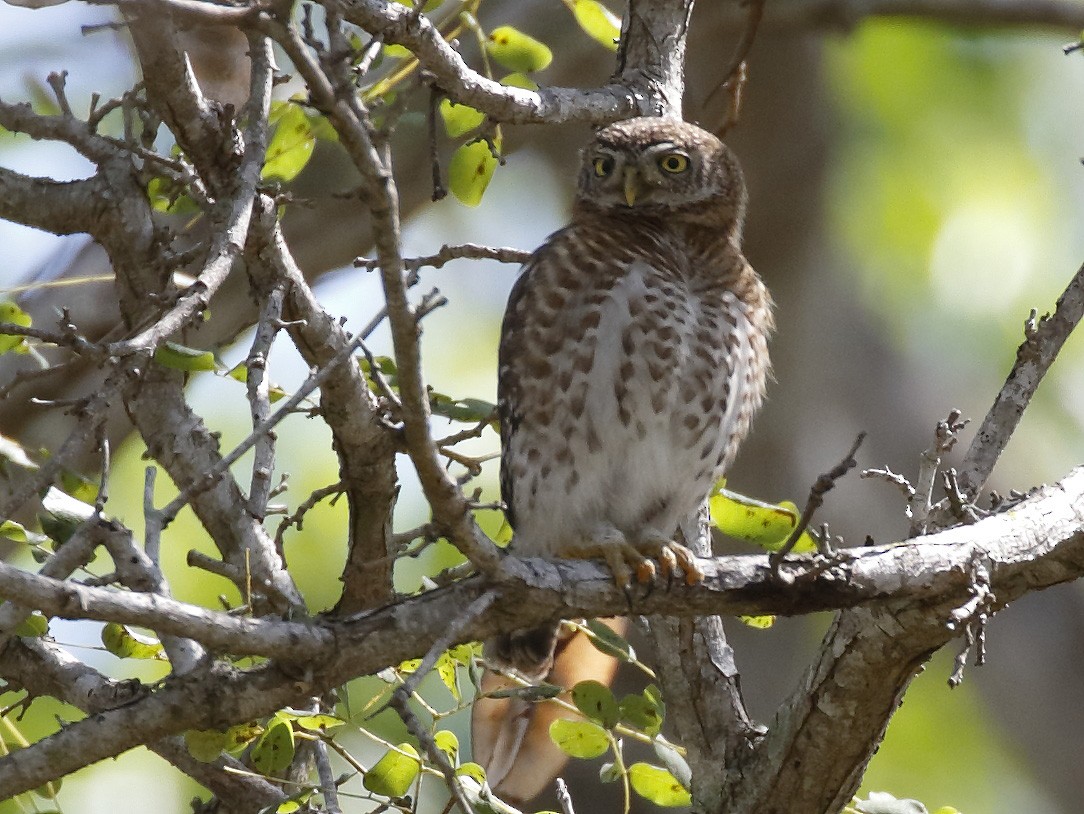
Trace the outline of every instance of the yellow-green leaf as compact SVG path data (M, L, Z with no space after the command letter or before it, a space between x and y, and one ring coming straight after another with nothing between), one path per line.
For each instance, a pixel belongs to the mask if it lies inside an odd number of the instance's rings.
M200 212L200 206L185 192L183 187L171 180L156 176L149 181L147 189L147 196L154 210L175 215L188 215Z
M776 617L773 615L769 615L751 616L743 615L738 618L744 624L755 629L767 629L773 627Z
M273 717L266 730L253 747L251 754L252 763L256 769L265 774L272 775L283 772L292 763L295 751L294 731L289 721Z
M546 68L552 61L552 51L543 43L511 26L502 26L492 30L486 43L486 50L492 58L511 71L529 73Z
M443 0L426 0L423 7L423 12L429 12L439 7L443 2ZM417 4L411 0L394 0L397 4L415 8Z
M781 547L797 524L800 514L793 503L786 501L776 504L766 503L720 488L711 495L709 502L712 524L725 534L733 538L753 543L769 551L776 550ZM792 551L802 553L816 550L816 543L807 533L803 533Z
M219 730L189 730L184 733L184 740L189 753L198 761L206 763L213 762L225 749L227 741L227 733Z
M311 123L305 112L297 103L287 102L273 102L269 121L275 128L267 149L264 166L260 176L267 180L276 180L288 182L298 175L308 162L315 147L316 137Z
M0 537L4 538L13 542L26 544L41 545L48 541L48 537L28 530L20 524L11 520L0 520Z
M230 369L226 375L239 382L247 384L248 376L248 369L246 363L241 363ZM282 387L271 383L268 388L268 394L269 402L273 404L278 401L287 396L288 394Z
M574 704L584 716L608 729L612 728L617 724L620 717L620 711L616 700L608 687L595 680L587 680L577 683L571 690L571 696Z
M455 765L459 750L459 742L457 736L449 730L441 730L434 733L434 740L438 749L445 754L450 764Z
M642 762L638 762L629 767L628 775L633 789L639 795L661 807L675 807L691 805L691 796L688 790L684 788L670 772L661 767Z
M167 341L157 348L154 354L154 361L161 366L187 372L194 372L215 370L218 365L213 353L209 351L203 351Z
M514 72L507 75L500 80L500 84L511 87L516 87L532 91L536 91L540 88L537 83L529 77L522 73L518 72Z
M364 775L363 782L364 787L373 793L395 798L404 796L419 773L421 766L416 749L408 743L398 744L397 750L390 750Z
M11 300L0 300L0 322L10 323L22 327L30 327L32 323L31 317ZM20 353L27 353L26 337L14 334L0 334L0 354L11 352Z
M583 759L592 759L600 756L608 750L610 742L605 730L597 724L589 721L578 721L563 719L557 719L550 724L549 732L551 740L563 751L570 756Z
M484 113L470 106L459 104L445 98L440 103L440 112L446 132L450 137L455 138L464 135L478 127L485 119Z
M49 629L48 620L45 616L38 611L34 611L19 623L14 632L17 636L33 638L39 638L47 634Z
M109 652L121 658L150 659L164 659L163 649L161 643L152 637L136 633L124 626L116 623L108 623L102 628L101 639L103 644Z
M486 774L484 768L479 764L475 762L465 762L454 771L457 776L462 776L471 777L476 780L481 784L486 781Z
M564 0L565 4L573 13L578 24L592 38L610 50L616 51L620 34L621 20L606 7L597 0Z
M461 700L461 694L458 682L458 678L455 660L446 652L438 660L436 666L437 673L442 682L447 688L453 697L457 702Z
M334 715L324 714L318 714L316 715L307 715L296 718L297 725L303 729L310 731L322 731L342 725L346 722Z
M479 205L498 163L498 159L493 154L487 141L478 140L460 146L455 151L449 164L449 187L454 195L462 204L474 207Z
M226 730L224 750L234 755L240 754L250 743L262 734L263 728L256 721L235 724Z

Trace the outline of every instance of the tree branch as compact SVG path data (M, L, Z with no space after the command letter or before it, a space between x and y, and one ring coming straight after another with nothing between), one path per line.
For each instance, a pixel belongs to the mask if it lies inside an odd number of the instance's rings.
M172 678L154 694L72 725L0 762L0 796L11 796L136 745L191 728L215 728L265 714L386 666L428 652L450 619L488 590L496 591L492 608L463 628L456 641L480 640L497 633L558 618L599 617L629 612L629 600L602 565L588 562L507 559L503 563L508 579L495 586L477 577L338 622L307 626L285 622L239 619L150 596L84 588L0 568L0 591L23 604L86 616L97 614L186 636L239 653L281 648L290 636L297 637L288 656L306 664L302 676L271 663L243 672L219 665L202 674ZM1084 576L1084 467L1071 471L1059 484L1043 488L1008 513L896 545L841 553L839 561L818 572L792 560L782 567L798 572L789 586L773 578L767 556L722 557L698 562L707 577L701 586L678 584L631 599L633 613L690 617L717 614L793 614L868 605L845 628L872 642L893 628L884 622L906 601L925 653L936 640L929 631L939 630L942 643L953 635L944 631L949 609L965 605L971 597L973 563L978 556L989 571L993 612L1027 593ZM837 652L829 649L808 683L822 690L848 694L853 705L872 695L871 708L886 709L880 671L885 665L862 647L853 663L842 659L837 669L827 666ZM850 740L874 745L884 719L875 713L853 722L832 717L837 726L847 725ZM819 731L811 718L808 724L786 724L792 742ZM4 658L0 655L0 677L6 676Z

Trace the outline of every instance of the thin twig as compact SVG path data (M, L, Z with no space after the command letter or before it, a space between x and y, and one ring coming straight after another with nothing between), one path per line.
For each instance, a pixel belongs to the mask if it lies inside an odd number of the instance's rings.
M793 548L807 528L814 514L824 504L824 495L833 488L838 480L857 465L855 455L866 435L864 431L858 434L846 456L828 472L820 475L811 489L807 503L796 526L780 549L772 554L770 559L773 571L778 575L781 562Z
M267 366L270 351L281 322L284 296L283 286L279 284L272 288L264 301L250 351L246 360L246 385L253 427L267 420L270 414L270 390ZM254 456L248 501L248 510L253 517L263 519L266 515L275 463L275 433L269 432L255 440Z
M1025 341L1018 348L1015 362L1006 381L977 431L961 465L958 478L961 491L972 499L982 491L997 461L1016 428L1035 391L1071 333L1084 315L1084 265L1076 273L1057 302L1054 313L1041 318L1033 330L1026 331ZM944 515L939 512L938 521Z
M765 0L745 0L746 16L742 34L729 64L723 75L723 79L708 95L701 106L706 107L720 90L726 90L728 94L727 110L722 123L716 132L721 138L735 125L740 117L742 95L747 76L747 59L753 45L763 13Z

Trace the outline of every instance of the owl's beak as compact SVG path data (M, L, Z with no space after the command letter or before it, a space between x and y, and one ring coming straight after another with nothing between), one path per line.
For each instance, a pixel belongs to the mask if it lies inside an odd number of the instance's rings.
M626 202L629 207L633 206L637 198L643 190L642 180L639 172L636 167L629 167L625 169L623 189Z

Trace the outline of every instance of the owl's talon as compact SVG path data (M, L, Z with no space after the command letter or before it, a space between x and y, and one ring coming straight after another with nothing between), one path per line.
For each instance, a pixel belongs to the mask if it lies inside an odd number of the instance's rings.
M654 584L656 577L656 566L651 560L644 558L637 564L636 571L637 582L641 584ZM663 574L668 574L667 568L661 562Z

